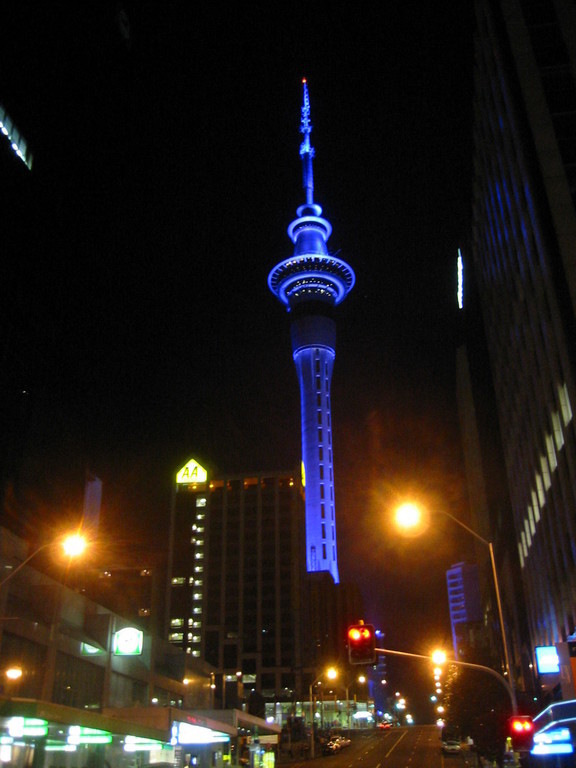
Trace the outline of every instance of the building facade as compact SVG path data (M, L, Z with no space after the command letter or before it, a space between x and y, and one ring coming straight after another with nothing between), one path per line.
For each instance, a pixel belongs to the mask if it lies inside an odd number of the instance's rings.
M303 477L306 491L306 555L308 572L330 571L335 583L339 583L334 487L334 468L330 390L335 354L336 328L333 316L335 307L345 299L355 282L354 272L347 263L329 253L326 244L332 230L330 223L321 216L323 208L314 201L314 190L312 160L315 152L310 143L311 123L307 82L303 80L304 100L302 109L301 132L304 138L300 148L306 201L297 210L297 218L288 226L288 234L294 245L294 254L276 265L268 275L268 286L292 315L291 330L293 356L300 385Z
M172 509L168 634L169 640L193 657L204 659L216 669L217 697L222 705L248 697L252 691L264 696L292 696L293 691L301 689L305 621L300 613L305 605L304 516L303 491L297 471L258 473L230 476L212 475L192 458L177 474Z
M530 636L521 640L532 654L535 646L561 643L574 632L576 621L576 443L573 414L576 397L574 330L576 293L576 10L572 2L525 2L521 0L478 0L475 60L475 163L471 254L489 356L510 504L489 510L500 566L508 571L506 602L525 605ZM517 585L512 578L516 568L521 576Z

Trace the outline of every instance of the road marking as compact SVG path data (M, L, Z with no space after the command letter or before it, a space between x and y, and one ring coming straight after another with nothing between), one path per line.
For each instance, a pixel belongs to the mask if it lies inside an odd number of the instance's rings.
M387 758L393 751L403 738L406 736L407 732L405 730L402 734L387 753L386 753L385 757Z

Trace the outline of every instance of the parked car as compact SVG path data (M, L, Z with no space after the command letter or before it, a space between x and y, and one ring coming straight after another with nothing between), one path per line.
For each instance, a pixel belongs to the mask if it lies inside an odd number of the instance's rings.
M339 741L340 747L341 749L346 747L350 745L351 743L351 739L343 735L335 736L335 740Z
M451 739L442 742L442 752L446 754L460 754L461 750L461 743L456 740Z
M331 739L323 745L323 753L328 755L330 754L334 754L340 751L341 747L340 743L335 739Z

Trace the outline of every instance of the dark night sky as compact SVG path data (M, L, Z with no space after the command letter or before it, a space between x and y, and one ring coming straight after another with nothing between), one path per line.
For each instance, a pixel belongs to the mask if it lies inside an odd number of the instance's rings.
M299 461L299 395L290 352L289 317L266 287L269 268L292 252L286 229L303 199L298 151L302 76L308 77L312 111L316 198L335 229L328 245L353 266L358 282L338 314L338 348L332 390L340 569L342 580L360 580L369 606L367 618L383 628L388 646L420 652L449 633L444 571L464 555L457 531L445 524L426 541L402 541L390 527L385 514L409 492L460 515L466 510L456 423L454 368L458 330L455 300L455 259L468 234L471 158L472 17L467 3L207 3L125 2L130 41L121 35L116 3L23 3L12 9L2 31L0 99L33 147L36 162L31 182L2 147L7 232L2 291L5 349L27 349L6 377L9 394L26 386L28 407L38 415L23 442L37 447L26 466L37 482L28 509L74 507L74 493L87 465L104 480L104 520L121 535L164 534L172 472L192 455L225 471L294 467Z

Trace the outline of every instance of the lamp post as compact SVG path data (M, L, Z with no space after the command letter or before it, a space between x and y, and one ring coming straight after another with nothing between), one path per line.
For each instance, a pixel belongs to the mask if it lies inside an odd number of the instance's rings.
M4 578L0 580L0 588L15 576L16 574L42 551L59 543L61 544L65 554L70 558L77 557L83 553L86 547L86 540L79 534L72 534L61 540L47 542L41 545L26 558L8 573Z
M510 658L504 622L500 590L494 554L493 543L484 538L467 525L447 511L440 509L435 511L449 518L483 544L488 547L497 606L506 673L511 692L511 696L514 713L517 709L513 678L511 672ZM420 517L419 508L412 504L404 504L397 510L396 519L399 524L407 527L416 525Z
M327 670L316 677L312 682L309 687L310 715L311 720L310 735L310 755L313 760L315 756L314 721L313 700L313 686L317 684L324 676L332 680L336 678L338 674L335 668L332 667Z

